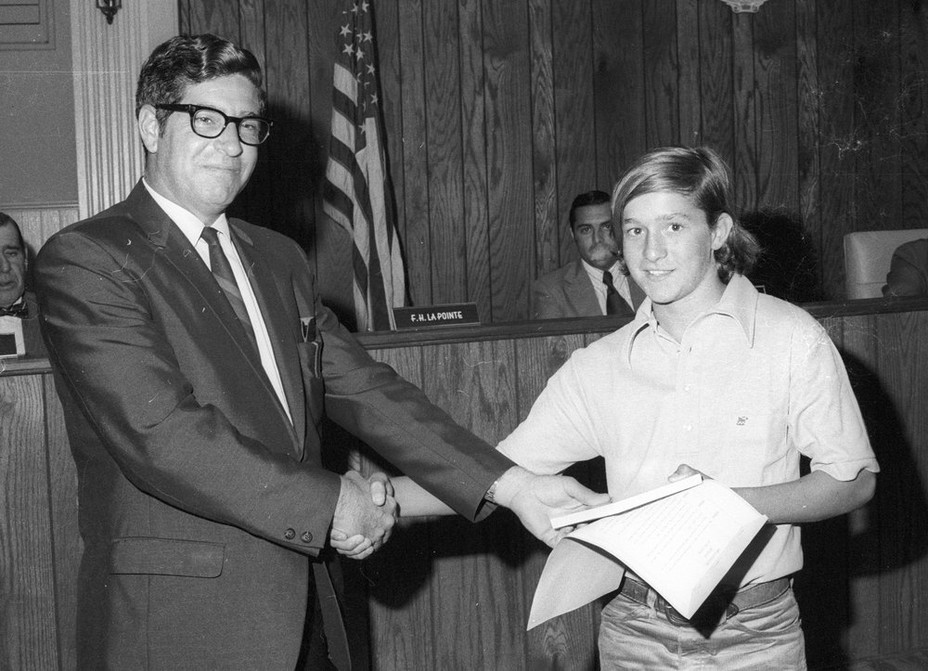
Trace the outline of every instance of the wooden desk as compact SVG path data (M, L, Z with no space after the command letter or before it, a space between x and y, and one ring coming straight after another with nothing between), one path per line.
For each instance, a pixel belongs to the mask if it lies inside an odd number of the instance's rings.
M0 378L0 669L33 670L76 669L74 650L74 615L76 603L77 569L82 548L77 527L77 488L76 473L65 433L63 416L46 360L5 360Z
M807 565L797 583L812 669L928 646L928 367L928 305L913 301L872 301L807 306L829 331L844 356L883 470L875 499L864 511L803 529ZM476 526L451 518L404 525L380 553L345 572L355 603L377 669L593 669L598 611L590 606L526 633L524 627L534 587L546 555L544 547L523 531L505 510ZM9 362L0 380L0 669L74 669L74 614L76 573L80 552L76 518L76 479L53 382L45 361ZM571 352L617 327L621 319L601 318L448 329L415 333L365 334L360 338L375 358L388 362L474 432L492 442L506 435L524 416L549 376ZM580 469L581 477L597 480L595 469Z

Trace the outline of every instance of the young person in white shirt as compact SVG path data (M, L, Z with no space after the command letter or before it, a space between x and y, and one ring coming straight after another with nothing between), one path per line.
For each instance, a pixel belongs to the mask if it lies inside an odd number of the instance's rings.
M549 381L527 417L497 448L519 464L538 473L556 473L578 461L604 456L609 493L618 500L697 472L729 486L769 519L769 524L699 611L687 621L635 575L627 575L617 595L604 607L599 641L601 668L805 669L804 641L791 576L803 567L799 524L840 516L865 504L873 495L878 468L842 360L822 326L803 309L757 291L745 276L760 250L736 219L728 167L712 149L668 147L648 152L635 163L615 187L612 204L615 220L621 227L623 257L631 276L648 296L633 322L575 353ZM443 506L404 477L393 480L402 515L441 514ZM800 456L809 458L810 472L800 476Z

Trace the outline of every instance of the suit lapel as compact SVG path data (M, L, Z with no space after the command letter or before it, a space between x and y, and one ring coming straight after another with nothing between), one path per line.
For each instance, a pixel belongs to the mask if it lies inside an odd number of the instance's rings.
M577 259L572 266L572 271L567 277L567 296L577 313L581 315L601 315L602 311L590 278L582 265L582 261Z
M293 423L294 437L298 447L302 450L302 438L305 434L305 404L303 400L302 378L299 374L300 364L297 352L296 327L299 315L291 313L283 300L273 271L268 267L268 263L255 247L251 238L236 222L230 220L230 229L233 233L233 238L261 310L271 343L285 395L287 399ZM285 420L286 415L281 407Z
M180 230L150 196L140 181L125 201L127 207L133 219L144 232L150 243L161 249L161 256L175 267L188 281L193 289L205 300L207 305L216 315L227 332L238 345L243 355L254 364L254 357L249 354L253 350L231 306L200 256Z

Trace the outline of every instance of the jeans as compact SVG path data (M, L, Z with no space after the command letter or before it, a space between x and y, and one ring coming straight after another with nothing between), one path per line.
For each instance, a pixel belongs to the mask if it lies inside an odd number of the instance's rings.
M650 591L647 604L641 604L620 594L607 604L603 611L599 639L599 650L602 671L637 669L651 671L661 669L683 669L692 670L715 669L727 671L806 671L804 639L797 605L791 588L769 602L738 612L731 617L722 616L719 623L710 633L702 633L688 624L673 624L654 606L655 594Z

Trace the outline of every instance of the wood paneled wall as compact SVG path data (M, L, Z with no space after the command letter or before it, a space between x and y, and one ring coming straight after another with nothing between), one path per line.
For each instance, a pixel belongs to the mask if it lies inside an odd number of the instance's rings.
M866 314L820 305L813 312L825 324L843 355L882 468L874 501L860 512L803 528L805 566L796 582L811 669L843 669L855 661L928 647L928 454L928 342L911 334L928 331L928 312L923 305L906 311ZM348 562L345 579L350 588L356 649L367 650L377 671L417 669L594 670L599 609L590 605L525 633L528 609L547 551L521 528L513 516L503 510L476 526L452 517L404 524L385 547L366 562ZM27 671L70 671L75 668L74 625L77 570L81 549L77 528L76 476L52 379L44 361L9 363L0 377L0 668ZM376 358L392 364L460 422L491 442L505 436L525 415L548 378L574 350L615 327L615 320L581 320L569 322L448 331L399 346L369 335L366 343ZM593 484L600 475L586 466L574 473ZM877 301L861 302L873 309L887 309Z
M913 0L769 0L757 14L735 14L719 0L373 0L391 169L413 305L476 300L483 322L526 318L532 279L575 257L565 217L574 195L593 188L609 189L634 157L657 145L706 143L716 147L735 169L738 200L746 210L773 213L759 221L777 273L805 266L812 285L789 299L843 296L843 235L848 231L924 227L928 211L928 7ZM255 180L242 197L238 211L254 221L285 232L312 250L329 301L342 316L350 314L349 238L322 214L318 196L326 158L334 39L342 3L332 0L180 0L182 31L212 31L239 41L256 53L266 69L272 114L278 121Z

